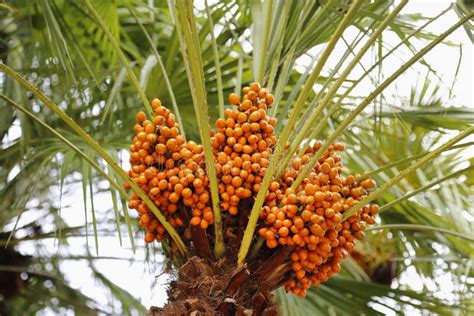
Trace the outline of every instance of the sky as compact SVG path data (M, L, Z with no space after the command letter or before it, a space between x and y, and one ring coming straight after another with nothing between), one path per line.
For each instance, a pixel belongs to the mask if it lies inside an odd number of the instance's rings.
M153 264L144 264L146 254L142 248L133 254L124 228L123 246L120 246L116 235L100 238L99 255L105 257L110 256L123 258L122 260L102 259L95 261L95 268L120 287L125 288L145 306L162 306L166 300L166 284L169 279L168 274L161 274L161 264L163 257L156 253ZM460 28L448 38L452 43L462 44L462 48L455 46L440 45L426 56L426 61L436 69L442 88L439 93L445 105L453 105L473 107L473 50L472 45L464 29ZM62 263L61 267L72 287L77 288L106 306L109 302L109 297L104 288L93 281L90 270L83 261L66 260ZM84 224L84 218L82 189L79 183L68 187L68 192L62 198L62 216L67 223L73 226ZM426 75L426 68L417 64L387 90L387 95L392 95L395 103L402 104L409 98L411 88ZM35 242L26 243L20 247L21 253L32 254L38 251L68 255L73 254L84 255L86 247L86 238L72 238L67 249L61 248L52 240L42 242L45 248L40 250ZM401 13L418 13L428 16L434 16L449 6L452 1L430 1L419 0L410 2ZM99 217L113 219L113 213L110 209L110 194L100 193L93 198ZM427 28L438 35L459 20L458 16L451 10L435 23ZM386 78L401 65L401 60L407 60L407 49L402 49L395 57L384 64L382 74ZM335 65L346 47L339 42L329 62L330 69ZM367 95L374 87L369 80L353 91L357 95ZM20 221L19 225L24 224L42 215L41 212L32 213L28 212ZM460 51L463 52L456 83L451 94L449 92L459 60ZM302 72L309 63L311 56L303 56L298 61L299 68ZM416 279L416 274L409 271L400 279L401 284ZM361 62L365 65L370 66L375 56L370 52ZM357 67L349 77L355 80L362 72L362 67ZM386 36L385 40L389 43L398 43L398 38L392 34ZM88 241L91 254L96 254L92 235ZM355 29L349 29L344 35L349 40L355 33ZM321 51L322 46L313 48L309 53L314 55ZM416 48L422 47L423 42L415 43ZM201 7L203 1L197 1L196 6ZM50 315L51 311L45 310L43 315ZM136 243L143 246L144 242L140 239ZM415 288L422 281L414 281ZM15 131L9 136L15 138ZM51 194L58 194L57 190ZM6 229L12 228L10 224ZM21 237L20 231L17 237Z

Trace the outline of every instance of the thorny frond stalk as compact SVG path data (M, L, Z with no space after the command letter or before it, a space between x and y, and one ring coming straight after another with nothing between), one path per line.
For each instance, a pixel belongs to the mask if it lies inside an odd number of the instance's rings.
M215 240L214 249L215 256L219 258L225 253L225 246L223 237L221 211L220 212L218 186L212 144L211 145L210 134L209 119L206 92L201 54L196 26L193 13L193 4L192 0L170 0L169 5L175 19L175 24L179 38L182 52L190 85L194 108L198 122L201 139L204 149L206 167L210 183L212 206L214 217Z

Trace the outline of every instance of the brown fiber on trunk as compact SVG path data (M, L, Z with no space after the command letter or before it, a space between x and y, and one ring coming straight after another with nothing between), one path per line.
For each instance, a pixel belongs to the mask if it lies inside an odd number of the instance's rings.
M272 300L271 293L272 286L267 282L261 282L261 279L249 271L246 266L236 267L234 263L227 262L226 258L211 263L205 259L195 256L189 259L180 269L176 280L171 283L168 291L169 301L163 308L151 307L149 315L157 316L168 315L277 315L277 308Z
M277 315L278 309L272 299L271 291L287 281L289 268L285 263L285 259L294 247L287 247L274 254L264 247L259 249L259 256L250 261L250 265L237 266L235 260L252 205L252 201L248 199L239 203L240 212L238 217L227 221L228 228L235 227L232 231L227 231L226 238L228 247L224 258L216 261L213 255L208 236L205 231L198 227L190 227L193 256L180 268L175 280L170 283L168 291L169 300L163 308L151 307L148 314L154 316L171 315L231 315L242 316L263 315L268 316Z

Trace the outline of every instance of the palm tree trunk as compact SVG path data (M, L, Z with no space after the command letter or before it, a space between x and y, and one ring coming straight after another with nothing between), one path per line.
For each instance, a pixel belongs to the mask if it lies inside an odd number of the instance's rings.
M189 259L180 269L176 280L172 281L168 290L169 302L162 308L154 307L150 308L149 315L241 315L277 315L277 309L272 297L271 292L281 280L286 269L282 269L278 272L268 274L268 270L275 271L274 267L282 263L281 256L274 256L261 265L261 269L250 268L246 265L238 267L234 264L229 264L228 259L224 258L211 263L206 259L195 256Z

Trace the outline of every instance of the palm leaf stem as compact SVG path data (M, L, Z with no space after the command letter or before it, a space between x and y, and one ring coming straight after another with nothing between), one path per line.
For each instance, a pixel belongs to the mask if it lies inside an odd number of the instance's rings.
M474 165L469 167L465 168L449 174L439 179L430 182L411 192L392 201L384 205L379 209L379 213L384 211L395 205L412 197L418 194L419 193L423 192L432 187L445 181L463 174L468 171L474 169Z
M427 151L419 154L414 155L410 157L398 160L384 165L378 168L364 173L359 177L356 179L361 180L362 180L370 177L376 174L383 172L392 168L421 158L425 156L430 153L431 153L431 151ZM448 151L462 148L474 145L474 142L466 142L468 143L459 144L449 147L444 151Z
M222 221L219 203L219 196L216 170L215 166L213 150L209 135L210 135L209 121L205 82L202 62L197 30L193 12L193 4L192 0L169 0L169 6L175 19L175 23L180 43L189 83L191 88L191 92L195 111L198 122L201 141L203 145L207 171L210 183L212 208L214 216L214 229L215 235L214 254L218 259L224 254L225 250L222 227Z
M185 131L184 127L177 103L170 80L165 67L162 60L161 56L156 48L152 39L150 35L145 28L136 14L133 8L129 7L129 10L134 17L150 45L151 48L156 58L164 79L171 101L174 113L176 117L177 123L178 121L180 131L182 136L186 139Z
M447 148L458 142L464 138L468 136L474 132L474 126L465 130L449 140L438 148L422 158L415 162L385 183L379 188L357 203L352 207L344 213L342 220L344 221L348 218L354 213L365 205L369 203L374 200L399 182L405 177L433 159L441 154Z
M272 9L273 4L273 0L265 0L264 2L266 15L265 16L265 21L261 46L260 50L260 54L258 62L258 68L257 66L258 71L256 75L256 81L264 84L264 74L267 56L268 54L267 50L269 40L269 36L271 24L273 10Z
M219 57L219 53L216 40L214 33L214 25L211 12L208 4L207 0L205 0L205 4L208 22L209 22L211 41L214 57L215 69L217 85L219 117L224 118L224 100L223 87L221 69L220 61Z
M426 231L439 232L452 235L465 239L469 241L474 242L474 237L454 231L448 229L430 226L425 225L411 224L389 224L385 225L372 226L365 229L367 230L365 231L376 230L391 229L410 230Z

